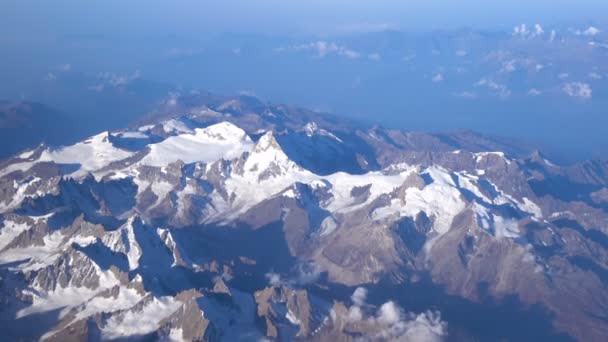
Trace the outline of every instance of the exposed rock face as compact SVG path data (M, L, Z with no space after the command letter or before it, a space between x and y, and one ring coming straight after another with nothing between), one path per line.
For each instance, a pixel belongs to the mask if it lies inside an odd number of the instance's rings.
M600 340L608 334L606 321L608 252L607 174L601 161L565 168L553 165L537 153L527 157L492 151L501 145L466 134L455 138L366 127L284 107L236 99L200 106L193 97L176 106L183 115L124 131L100 134L75 145L57 149L41 147L4 162L0 168L0 324L10 339L95 340L124 339L193 340L389 340L460 338L491 340L575 339ZM482 321L489 318L500 323L490 329Z

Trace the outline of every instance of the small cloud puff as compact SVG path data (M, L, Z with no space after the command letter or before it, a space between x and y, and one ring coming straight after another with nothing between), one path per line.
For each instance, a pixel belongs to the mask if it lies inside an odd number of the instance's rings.
M67 63L60 65L58 68L60 71L67 72L71 70L72 68L71 64Z
M444 77L442 73L438 73L434 75L431 80L433 81L431 82L438 83L444 81Z
M363 306L365 303L367 296L367 289L366 289L362 287L358 287L353 293L351 296L351 300L352 300L354 305L359 306Z
M570 97L574 97L579 98L584 100L588 100L592 98L592 89L590 85L586 83L578 82L573 82L567 83L562 87L563 92Z

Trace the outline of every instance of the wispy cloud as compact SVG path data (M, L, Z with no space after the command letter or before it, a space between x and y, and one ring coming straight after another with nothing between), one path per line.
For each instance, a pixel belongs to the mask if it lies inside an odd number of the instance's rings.
M338 32L345 33L365 33L380 32L394 30L399 30L400 26L396 24L392 23L357 23L355 24L351 24L339 26L337 29Z
M140 73L137 69L133 74L129 75L125 74L118 74L111 72L102 72L97 74L96 76L98 83L89 87L89 89L95 91L100 92L108 88L118 88L126 86L132 82L140 78Z
M382 59L380 58L382 58L380 54L376 52L377 53L372 53L368 55L368 58L371 60L378 61Z
M452 94L456 97L458 97L464 99L475 99L478 97L477 93L470 91L461 91L463 92L459 92Z
M496 94L500 97L502 98L506 98L510 96L511 95L511 91L507 88L507 86L496 82L490 79L484 78L483 78L475 84L476 87L480 87L485 88Z
M275 52L304 51L310 51L314 53L318 58L322 58L333 54L343 56L350 59L356 59L360 57L360 53L342 45L338 45L337 43L333 42L328 42L323 40L319 40L319 41L307 43L306 44L294 45L287 47L282 47L274 49Z

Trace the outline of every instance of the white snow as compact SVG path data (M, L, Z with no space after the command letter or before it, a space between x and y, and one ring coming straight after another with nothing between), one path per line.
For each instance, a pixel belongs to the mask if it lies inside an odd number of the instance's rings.
M114 147L108 139L108 133L106 132L94 136L83 142L70 146L56 150L48 150L43 152L40 161L53 161L58 164L80 164L80 169L73 174L73 176L82 176L89 172L98 170L114 161L125 159L133 155L134 153Z
M32 295L33 299L32 305L24 308L17 312L17 318L25 317L31 314L50 311L56 309L63 308L59 316L62 317L69 312L70 309L87 301L103 291L111 288L119 284L119 280L114 275L111 271L103 271L95 265L96 273L100 276L99 287L95 289L80 287L69 286L64 288L60 286L54 290L49 292L31 291L25 291Z
M413 217L422 212L431 217L435 217L435 223L433 228L437 233L442 234L446 233L451 226L454 217L465 208L465 203L461 197L461 193L457 188L449 174L445 170L435 167L430 167L425 170L433 179L432 183L426 186L421 190L414 187L406 189L405 199L405 205L401 199L393 199L389 206L376 209L372 214L372 218L379 220L392 215L407 216Z
M310 122L305 125L303 129L305 133L306 133L308 137L311 137L316 134L316 135L320 135L329 137L341 143L344 142L332 133L324 129L320 129L315 122Z
M139 264L139 259L142 253L140 247L135 238L133 223L133 218L131 218L121 227L114 231L105 233L101 242L114 252L124 253L127 256L130 270L134 270L138 268Z
M176 119L171 119L167 121L166 121L162 124L163 130L167 133L193 133L194 131L186 125L183 121Z
M96 241L94 237L90 236L78 236L73 238L67 239L60 230L48 235L44 236L43 241L43 245L33 245L25 247L20 247L8 249L0 253L0 264L3 264L30 259L28 262L17 267L23 271L34 271L49 265L53 263L60 255L65 248L73 243L77 243L82 246L85 246Z
M188 163L199 161L207 163L211 163L221 159L231 159L239 156L244 152L249 150L253 143L244 131L230 123L224 122L203 129L197 128L193 134L181 134L176 136L170 137L159 143L149 145L151 150L149 154L141 160L139 164L153 166L165 166L178 160Z
M321 236L325 236L331 234L337 227L337 223L331 216L324 219L321 224L320 235Z
M471 209L475 212L477 218L477 222L479 226L497 238L508 238L513 239L521 236L519 229L517 220L507 218L491 213L490 210L475 202Z
M136 289L121 286L116 297L109 297L97 296L84 303L81 312L80 310L73 321L78 321L96 313L111 312L128 309L136 305L142 298L141 293L140 295Z
M8 245L23 232L31 228L27 224L23 223L17 223L12 221L6 220L4 223L3 227L0 228L0 251ZM1 261L1 255L0 258Z
M71 174L72 177L80 177L92 172L100 169L114 161L125 159L133 155L134 153L114 147L108 138L109 133L105 132L94 136L86 140L73 145L57 149L48 149L42 152L39 158L33 161L12 164L1 170L0 171L0 177L17 170L26 171L39 162L54 162L58 164L76 164L80 165L78 170Z
M507 158L503 152L479 152L473 154L477 163L479 163L489 156L497 156L503 159L507 164L511 164L511 161Z
M181 328L173 328L175 329L171 329L169 334L168 339L171 342L179 342L186 341L183 336L183 329Z
M31 151L26 151L18 155L18 158L24 159L28 159L34 154L34 150L29 150Z

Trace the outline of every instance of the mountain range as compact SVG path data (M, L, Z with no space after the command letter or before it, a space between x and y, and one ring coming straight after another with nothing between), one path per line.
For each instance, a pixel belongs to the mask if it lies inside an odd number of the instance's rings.
M608 162L593 159L566 167L554 164L541 153L519 143L463 131L435 134L388 129L285 105L273 105L248 96L228 97L192 92L161 103L150 116L127 128L103 132L63 148L46 145L24 150L0 163L0 328L8 340L208 340L419 341L570 340L601 341L608 333Z

